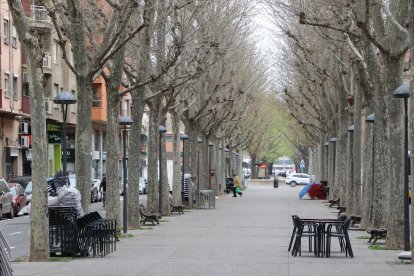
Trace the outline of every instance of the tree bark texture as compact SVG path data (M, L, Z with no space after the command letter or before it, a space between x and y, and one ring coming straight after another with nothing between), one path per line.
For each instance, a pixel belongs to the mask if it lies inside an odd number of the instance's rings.
M107 152L106 168L107 176L107 187L106 194L107 192L106 205L106 218L111 219L115 219L117 223L117 227L119 230L121 226L120 213L120 195L119 188L120 190L119 167L119 161L121 157L119 136L120 132L118 123L119 121L119 97L117 93L108 93L107 98L107 112L108 116L107 129L107 138L108 144L106 148Z
M150 106L149 121L149 132L148 165L148 172L147 195L147 206L150 212L160 212L158 198L159 198L158 185L159 166L158 165L158 152L159 142L158 144L159 136L159 113L155 106L158 106L154 104Z

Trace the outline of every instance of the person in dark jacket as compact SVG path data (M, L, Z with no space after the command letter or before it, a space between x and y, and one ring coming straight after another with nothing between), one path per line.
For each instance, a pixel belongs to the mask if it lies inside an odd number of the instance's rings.
M104 175L100 184L100 188L99 189L102 194L103 207L105 207L106 199L106 175Z

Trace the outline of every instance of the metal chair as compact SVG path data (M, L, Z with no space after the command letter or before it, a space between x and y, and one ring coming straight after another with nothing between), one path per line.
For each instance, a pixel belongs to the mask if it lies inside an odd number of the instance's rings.
M318 242L319 235L318 230L318 226L316 223L312 223L310 222L305 224L299 217L294 215L292 217L294 225L294 229L291 237L295 236L294 244L293 246L292 253L291 251L292 256L297 256L298 251L299 252L299 256L301 256L301 241L302 237L308 237L309 239L309 252L312 252L312 237L314 241L314 248L313 253L314 251L315 256L319 256L319 240ZM308 231L305 231L304 228L306 226L308 227ZM290 247L289 245L289 249L290 251Z
M350 217L345 220L346 221L336 223L332 223L328 224L326 234L326 256L330 258L331 252L331 238L333 237L337 237L339 241L341 252L345 251L346 257L351 256L349 257L353 257L353 253L348 233L348 231L351 221L351 217Z

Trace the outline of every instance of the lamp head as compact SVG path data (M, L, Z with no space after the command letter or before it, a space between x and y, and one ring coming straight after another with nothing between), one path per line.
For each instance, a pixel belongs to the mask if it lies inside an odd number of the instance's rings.
M203 141L199 136L197 141L199 144L203 143Z
M353 133L354 131L354 125L351 125L347 130L348 132Z
M213 147L214 145L214 143L210 142L208 144L209 147Z
M166 127L165 127L161 125L159 125L159 133L161 134L167 132L167 131Z
M119 118L119 125L124 126L128 126L133 124L133 122L131 118L132 117L127 116L123 116Z
M188 135L184 133L180 133L180 139L183 140L188 140L189 138L189 136Z
M77 100L70 92L66 91L61 91L53 98L53 102L56 104L74 104L78 101Z
M376 118L374 113L370 114L367 116L365 121L368 123L374 123Z
M409 98L409 86L406 84L404 84L399 87L393 92L393 97L398 98Z
M336 143L337 139L337 137L331 137L329 140L330 143Z

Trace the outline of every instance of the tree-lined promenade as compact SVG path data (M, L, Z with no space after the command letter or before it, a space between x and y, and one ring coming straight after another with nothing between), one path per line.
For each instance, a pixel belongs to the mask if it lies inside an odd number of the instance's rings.
M46 182L47 174L47 149L45 103L47 80L43 70L44 46L47 41L56 41L60 48L61 58L76 78L77 92L76 161L77 184L82 196L82 208L88 212L91 172L91 118L93 82L98 77L104 78L107 92L106 159L107 191L107 217L120 221L118 154L120 147L119 117L130 113L132 121L128 142L128 224L131 229L139 228L139 197L141 124L145 107L149 108L148 175L148 210L170 216L165 138L159 131L159 126L165 126L167 117L171 118L174 170L172 185L174 202L181 203L181 162L191 176L196 176L201 189L211 189L220 195L225 185L225 177L241 173L241 157L243 150L251 156L252 175L255 176L255 165L261 161L273 162L277 157L288 155L295 159L306 159L310 172L320 180L328 181L331 199L340 199L340 205L347 208L347 215L362 216L361 229L388 227L386 246L391 249L407 249L406 215L406 189L405 142L412 140L414 105L409 99L409 139L404 139L404 100L393 97L393 92L406 82L410 96L414 81L412 50L414 43L413 20L414 0L302 1L233 0L193 1L175 0L161 1L120 1L40 0L35 3L44 10L48 20L38 25L30 14L31 0L7 0L26 61L29 77L32 135L33 204L31 218L31 261L44 261L49 259L49 247ZM274 23L273 53L263 53L256 49L258 30L254 22L264 10ZM184 132L191 138L185 144L185 158L181 161L180 132ZM131 96L130 107L119 107L123 96Z
M19 42L27 62L27 72L29 77L32 139L32 169L33 195L31 221L31 261L44 261L49 259L48 214L46 183L47 174L48 144L46 134L45 97L49 96L48 87L51 81L43 68L44 52L52 47L49 43L54 42L60 49L56 52L67 70L76 77L77 92L75 168L77 186L82 196L82 206L86 213L89 208L91 170L92 132L91 114L93 91L93 81L100 77L105 80L107 104L106 137L107 218L120 220L119 179L118 159L120 146L119 118L130 113L133 123L129 129L128 148L128 225L130 229L140 228L138 192L141 168L140 149L142 145L141 136L144 108L149 108L149 119L147 207L150 211L169 216L168 184L172 185L174 202L181 203L180 163L184 163L187 173L199 176L200 189L213 189L218 194L224 189L225 177L236 173L241 174L241 152L247 148L256 154L274 148L276 135L268 133L277 116L263 125L262 121L269 113L274 116L274 110L281 114L284 107L271 91L267 73L269 66L254 46L254 1L184 1L180 0L158 1L117 1L41 0L33 2L28 0L7 0ZM171 118L174 153L174 170L173 183L167 183L167 170L164 137L159 132L159 126L165 126L167 115ZM185 161L180 158L180 134L183 130L191 138L185 145ZM130 106L120 106L123 96L131 97ZM207 163L216 171L211 179ZM161 153L160 171L157 165ZM261 109L263 102L267 105L267 109ZM158 179L162 180L159 189Z

